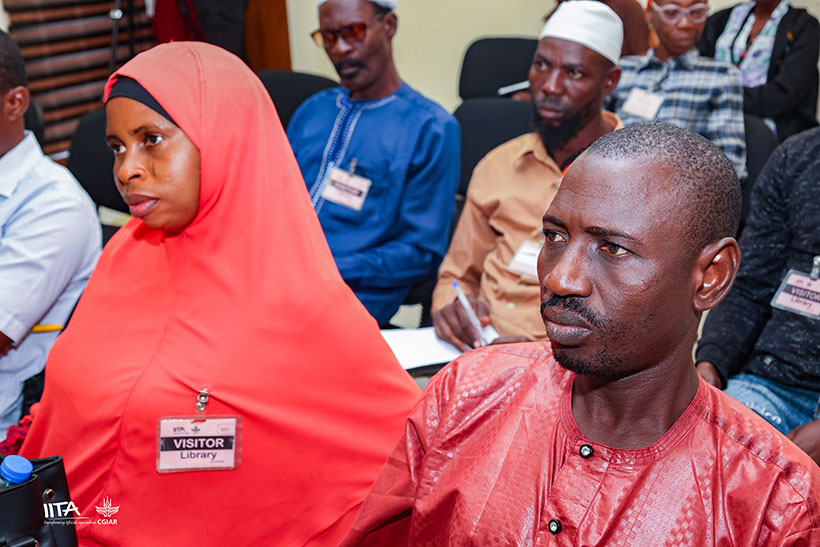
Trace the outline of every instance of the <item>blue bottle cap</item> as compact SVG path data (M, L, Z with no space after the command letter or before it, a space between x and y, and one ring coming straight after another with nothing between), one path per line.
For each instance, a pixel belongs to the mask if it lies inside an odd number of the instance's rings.
M29 478L33 470L33 464L27 459L17 455L11 455L4 458L0 467L0 476L8 482L14 484L22 483Z

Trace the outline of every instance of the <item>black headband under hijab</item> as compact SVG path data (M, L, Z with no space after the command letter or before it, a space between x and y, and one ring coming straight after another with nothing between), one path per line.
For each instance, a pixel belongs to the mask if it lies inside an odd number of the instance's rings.
M132 99L141 103L155 111L176 125L178 125L153 96L142 86L135 80L131 78L123 76L118 76L110 91L108 99L116 97L123 97Z

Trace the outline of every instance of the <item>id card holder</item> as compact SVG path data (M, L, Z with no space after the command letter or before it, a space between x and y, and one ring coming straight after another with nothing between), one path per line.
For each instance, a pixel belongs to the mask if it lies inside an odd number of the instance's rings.
M793 269L788 272L771 301L771 306L778 309L798 314L816 320L820 319L820 280L811 275ZM819 260L815 259L815 265Z
M630 92L628 97L623 107L623 111L629 114L648 120L654 120L663 102L663 96L661 95L637 88L633 88Z
M158 422L157 447L157 472L162 473L201 471L230 470L237 469L241 463L242 420L240 416L178 416L161 418Z
M508 263L507 270L511 272L530 279L538 281L537 262L543 243L530 240L525 240L519 247L510 263Z
M334 166L329 175L321 198L356 211L361 211L372 183L371 180L356 175L338 168Z

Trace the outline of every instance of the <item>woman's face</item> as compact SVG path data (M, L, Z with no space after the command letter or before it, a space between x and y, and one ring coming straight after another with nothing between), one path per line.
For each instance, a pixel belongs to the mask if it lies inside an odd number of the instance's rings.
M198 150L179 127L152 109L133 99L115 96L106 103L106 142L115 154L113 175L118 189L129 208L132 215L143 220L148 226L172 234L181 232L193 221L198 211L200 191L200 155Z

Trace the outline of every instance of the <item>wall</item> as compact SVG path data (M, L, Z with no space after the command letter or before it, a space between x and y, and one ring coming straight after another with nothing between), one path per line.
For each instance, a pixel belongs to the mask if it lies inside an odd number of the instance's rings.
M463 54L470 42L481 36L536 36L542 27L544 15L554 6L554 0L513 0L504 3L494 0L402 0L396 12L399 17L399 30L394 42L396 62L401 75L407 82L451 111L460 101L457 95L458 78ZM315 45L308 34L318 27L316 2L312 0L287 0L293 70L317 73L336 79L336 75L323 50ZM820 18L820 0L792 0L793 5L806 8L816 17ZM713 11L735 4L738 0L712 0L709 5Z
M499 0L402 0L396 12L399 18L399 29L393 44L397 66L402 79L452 112L460 101L457 94L458 79L463 55L470 42L479 37L491 35L524 36L537 36L543 24L543 17L553 5L553 0L514 0L501 9ZM288 12L293 70L322 74L335 79L336 75L322 48L316 46L308 34L318 27L316 2L312 0L288 0ZM509 9L513 3L516 9Z
M8 31L8 20L7 15L3 7L3 2L4 1L0 0L0 30Z

